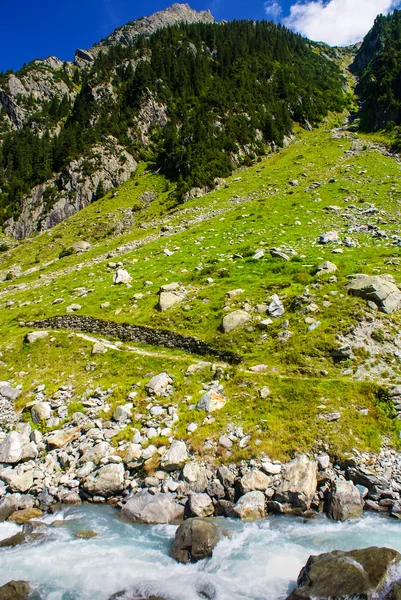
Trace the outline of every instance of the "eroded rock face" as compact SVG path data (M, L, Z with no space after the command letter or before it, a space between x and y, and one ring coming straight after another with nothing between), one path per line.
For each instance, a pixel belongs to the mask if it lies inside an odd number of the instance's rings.
M350 295L361 297L376 304L381 312L388 314L395 312L401 308L401 292L396 285L392 276L383 275L375 276L370 276L363 274L357 274L349 277L349 282L346 287Z
M122 507L121 512L123 517L131 521L148 524L164 524L178 522L184 518L184 507L176 502L171 494L163 493L150 494L147 490L143 490L132 496L128 500Z
M177 529L173 546L171 550L171 556L179 562L186 564L190 562L196 562L205 558L211 557L214 549L222 537L222 532L216 525L211 522L200 519L188 519Z
M387 548L373 547L349 552L335 551L317 556L311 556L298 577L298 588L293 591L287 600L311 600L317 598L321 600L345 600L351 597L355 600L369 600L377 593L383 590L391 567L400 563L401 556L397 551Z
M18 239L22 239L36 232L50 229L91 203L101 181L105 192L125 182L137 168L137 162L112 136L108 136L103 145L93 147L86 156L68 164L63 171L44 183L37 186L26 196L21 200L21 213L17 220L9 219L4 226L4 233ZM53 189L55 193L53 204L49 211L44 191Z
M288 504L294 507L309 510L317 485L317 464L313 461L309 460L304 454L289 463L285 467L283 479L276 492L274 499L282 503Z
M338 480L332 483L331 491L329 495L327 509L327 514L330 519L337 521L344 521L350 519L357 519L361 516L363 509L363 502L358 488L350 481Z

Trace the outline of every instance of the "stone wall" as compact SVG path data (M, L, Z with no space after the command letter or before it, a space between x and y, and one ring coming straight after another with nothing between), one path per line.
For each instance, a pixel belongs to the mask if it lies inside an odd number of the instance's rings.
M242 361L242 357L234 352L215 349L205 342L191 336L185 336L168 330L151 328L123 323L119 323L78 315L62 315L31 323L28 325L41 329L67 329L78 330L82 332L117 338L125 342L145 343L155 346L161 346L203 356L212 356L218 359L231 364L238 364Z

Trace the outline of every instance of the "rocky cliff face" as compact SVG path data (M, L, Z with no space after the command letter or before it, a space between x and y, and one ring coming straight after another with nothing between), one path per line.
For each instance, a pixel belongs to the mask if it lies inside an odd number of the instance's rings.
M64 96L71 101L75 98L77 91L71 80L73 69L71 65L64 67L64 63L56 57L49 57L44 60L35 60L27 68L23 69L17 74L11 73L0 89L0 106L4 111L3 116L8 126L14 129L20 129L35 112L42 107L43 103L57 98L61 100Z
M63 171L44 183L35 187L30 194L23 198L20 216L16 219L9 219L5 225L4 230L6 234L17 239L22 239L38 231L48 230L88 205L95 199L100 182L105 192L124 183L135 172L137 164L134 159L113 137L109 136L102 145L93 147L86 157L71 162Z

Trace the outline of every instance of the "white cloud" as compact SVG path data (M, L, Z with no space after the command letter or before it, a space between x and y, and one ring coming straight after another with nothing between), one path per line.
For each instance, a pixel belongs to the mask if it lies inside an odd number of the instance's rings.
M282 12L282 8L280 4L280 3L275 0L272 0L265 2L264 6L266 15L274 20L275 20L279 17Z
M379 13L386 14L399 5L401 0L321 0L305 1L299 0L291 7L289 16L284 19L283 23L291 29L316 41L323 41L331 45L339 46L352 44L362 40L372 26L375 18Z

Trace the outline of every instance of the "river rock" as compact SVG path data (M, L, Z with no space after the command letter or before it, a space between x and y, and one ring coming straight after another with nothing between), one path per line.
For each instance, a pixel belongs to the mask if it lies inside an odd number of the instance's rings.
M172 442L170 447L161 458L161 467L167 471L173 471L178 469L182 467L188 458L188 454L185 442L177 440Z
M274 500L283 503L287 503L294 507L306 510L310 508L311 502L315 493L317 485L317 466L316 462L309 460L305 455L301 455L286 465L285 466L282 481L277 489Z
M337 521L345 521L349 519L357 519L361 516L363 509L363 502L358 488L350 481L337 480L331 483L331 491L328 498L327 509L327 514L330 519Z
M188 483L190 487L191 491L198 493L204 492L206 490L208 483L207 469L195 462L190 462L185 464L182 474L184 481Z
M28 600L31 592L31 589L28 583L24 581L14 581L14 580L0 587L0 600Z
M47 440L48 447L51 449L59 449L78 438L80 434L80 426L75 428L66 430L62 430L58 431L50 436Z
M128 499L121 509L121 513L123 517L131 521L148 524L165 524L178 522L182 520L184 516L184 507L176 502L171 494L165 493L150 494L147 490L142 490Z
M221 328L224 333L227 333L237 328L242 326L251 320L251 315L247 312L243 310L237 310L227 315L223 318Z
M41 331L37 332L31 332L26 334L24 340L26 343L31 344L37 341L38 340L47 338L48 336L49 335L47 331Z
M15 464L21 460L22 454L23 442L22 438L18 432L14 431L8 434L4 440L0 445L0 463Z
M388 314L395 312L401 308L401 292L395 284L391 277L386 275L370 276L363 274L357 274L348 277L349 281L346 288L351 295L361 297L376 304L381 311Z
M0 522L4 521L13 513L18 510L28 509L33 507L35 501L33 497L29 495L13 494L7 494L6 496L0 499Z
M128 270L122 269L118 269L115 274L113 279L113 283L116 285L123 284L127 284L131 282L132 278L127 271Z
M384 599L385 600L401 600L401 581L396 581L391 585L390 589Z
M213 390L210 390L204 394L196 406L197 410L203 410L207 412L214 412L223 408L227 402L224 397Z
M390 568L400 563L401 556L397 551L387 548L370 547L365 549L348 551L350 552L336 551L310 557L306 565L301 571L297 582L298 586L286 600L311 600L317 598L321 600L345 600L351 597L357 600L368 600L381 591L386 583Z
M212 501L208 494L204 493L192 493L189 497L189 509L192 516L200 518L205 518L213 515L214 511L214 506Z
M239 481L239 485L241 494L245 494L248 492L257 490L263 492L269 487L271 479L266 474L261 471L255 469L249 471L243 475Z
M118 464L107 464L89 475L83 485L85 491L94 496L96 495L104 497L109 497L114 495L124 489L124 473L125 475L124 466L120 463Z
M14 492L27 492L33 485L33 475L32 471L23 471L22 469L18 468L13 469L12 466L0 471L0 477L10 488Z
M33 519L37 519L41 517L43 513L40 509L34 508L29 508L27 509L19 510L13 513L8 517L8 521L14 522L18 525L22 525L27 522Z
M253 521L259 519L264 518L266 514L265 507L265 496L263 492L259 491L251 491L242 496L233 507L231 516L237 517L245 521Z
M171 556L180 563L186 564L190 562L195 562L212 556L215 547L222 537L222 532L214 523L200 519L189 519L182 524L177 529L173 546L171 550Z

